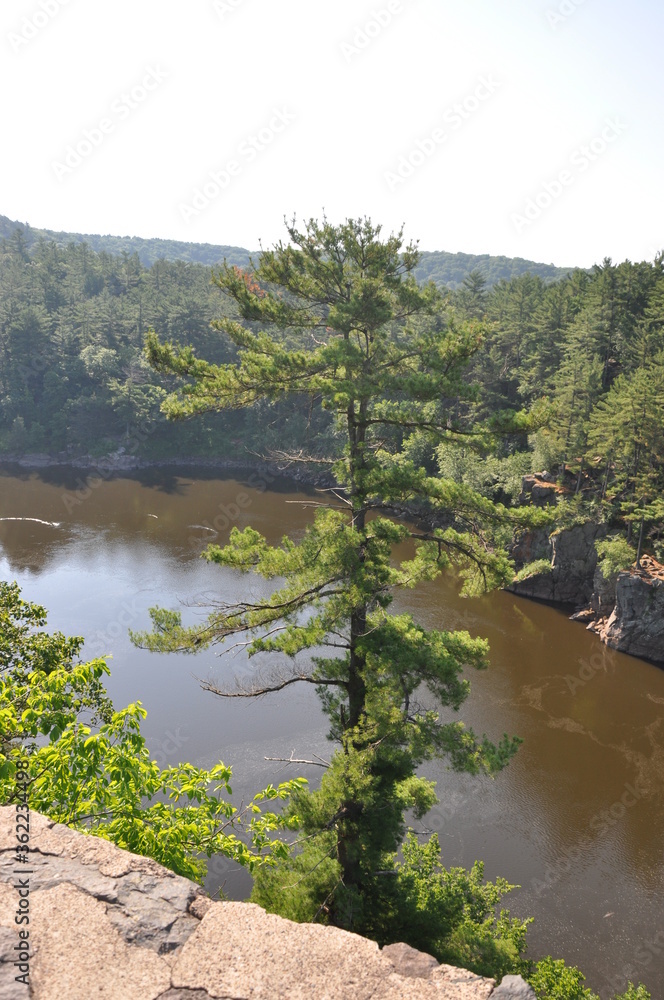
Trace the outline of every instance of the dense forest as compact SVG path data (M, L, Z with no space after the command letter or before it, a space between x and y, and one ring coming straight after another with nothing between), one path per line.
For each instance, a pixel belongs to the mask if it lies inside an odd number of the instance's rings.
M0 246L0 452L9 455L44 452L67 459L87 454L96 459L119 451L155 461L182 455L236 460L278 449L285 453L328 454L338 449L332 420L315 399L260 404L250 410L208 415L196 422L166 423L159 406L173 382L148 366L143 353L146 332L153 327L163 339L192 346L198 355L218 364L232 359L234 348L210 323L233 312L231 301L211 280L211 269L201 264L161 259L146 268L137 254L97 252L84 242L61 245L41 237L31 244L22 230L15 230ZM578 270L549 283L530 271L492 284L478 268L467 272L459 288L447 291L445 321L476 320L481 337L467 377L475 387L473 401L459 402L455 418L459 429L499 424L505 411L531 413L529 432L507 434L478 451L476 439L467 449L430 448L425 436L411 436L405 446L430 469L470 485L491 498L509 502L518 495L523 475L547 468L561 478L575 502L592 501L595 511L609 503L609 516L624 519L631 541L632 523L660 557L661 491L664 484L664 429L661 418L664 389L664 256L650 262L613 264L608 258L589 272Z

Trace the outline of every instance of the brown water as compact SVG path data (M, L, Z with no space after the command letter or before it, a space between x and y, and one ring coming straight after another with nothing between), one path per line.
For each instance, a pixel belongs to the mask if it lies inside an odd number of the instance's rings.
M480 857L490 878L501 875L523 887L507 897L512 913L537 918L529 933L530 953L535 959L549 952L581 967L603 1000L631 979L647 983L654 999L664 997L664 670L609 650L561 610L499 592L474 600L459 599L453 578L445 578L398 597L394 609L410 609L423 624L439 628L462 628L491 642L491 668L472 676L472 694L459 714L469 724L496 739L505 731L525 740L514 762L494 781L450 774L442 765L428 764L424 772L437 780L440 802L417 828L439 832L445 863L468 865ZM325 720L307 684L258 701L226 702L200 690L196 677L225 678L257 669L244 655L158 656L131 647L126 630L149 627L148 607L263 592L265 583L208 565L197 557L208 540L223 541L232 525L253 525L275 543L284 533L297 534L313 514L291 484L250 474L227 480L201 470L157 470L108 478L64 468L32 471L0 470L0 517L37 520L0 520L0 579L18 579L26 597L49 608L49 627L86 636L86 654L113 653L109 690L117 706L140 699L149 712L144 728L153 755L163 764L186 759L207 767L220 758L234 767L234 794L238 800L291 772L263 758L330 754ZM213 864L207 886L241 899L249 892L248 877L221 858ZM183 619L193 621L202 611L186 605Z

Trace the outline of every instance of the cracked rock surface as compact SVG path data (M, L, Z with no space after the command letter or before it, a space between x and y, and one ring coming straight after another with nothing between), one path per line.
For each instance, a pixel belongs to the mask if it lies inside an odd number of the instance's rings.
M380 950L375 942L333 927L295 923L265 912L254 904L211 901L200 887L146 858L133 855L104 840L75 832L31 812L29 865L15 864L15 808L0 806L0 1000L214 1000L473 1000L533 998L534 994L518 976L495 991L494 982L467 971L446 966L402 943ZM29 988L17 981L14 963L19 939L15 916L19 898L15 882L29 877Z

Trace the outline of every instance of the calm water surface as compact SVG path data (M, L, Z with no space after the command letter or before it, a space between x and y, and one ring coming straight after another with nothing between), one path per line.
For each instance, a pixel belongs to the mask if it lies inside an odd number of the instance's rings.
M484 859L487 878L501 875L520 886L505 901L515 915L536 917L529 933L530 954L562 956L584 969L589 983L604 999L629 979L645 981L655 998L664 998L664 670L609 650L560 610L499 592L472 601L458 598L454 579L445 578L398 597L394 609L410 611L427 627L466 630L491 642L491 668L471 676L472 692L460 715L469 725L497 740L504 731L524 738L522 749L507 769L493 781L450 774L442 765L428 764L424 773L437 780L440 802L425 819L427 830L439 832L445 864L470 866L476 858ZM202 470L162 469L104 479L67 467L29 472L5 467L0 478L0 578L19 580L25 597L49 608L49 628L86 636L86 655L112 654L109 690L117 707L140 699L149 713L143 728L153 755L162 765L187 759L206 767L220 759L234 767L234 799L245 799L268 783L296 774L263 758L330 754L325 722L313 690L304 684L257 701L225 701L201 690L197 678L226 679L262 669L257 657L249 664L243 653L160 656L136 649L128 642L127 628L147 629L149 606L182 607L184 620L193 623L202 612L195 606L215 596L230 600L242 594L265 592L266 583L206 564L198 556L207 541L224 542L232 525L253 525L275 543L286 533L298 535L313 514L289 482L266 483L256 474L223 479ZM244 899L251 887L246 875L219 858L212 866L207 887ZM297 768L314 782L321 772Z

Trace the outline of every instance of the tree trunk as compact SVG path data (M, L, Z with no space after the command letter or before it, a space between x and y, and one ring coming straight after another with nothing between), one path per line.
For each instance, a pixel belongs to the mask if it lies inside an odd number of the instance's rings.
M640 570L641 568L641 561L642 547L644 528L644 523L645 519L643 516L641 519L638 542L637 549L636 568Z

